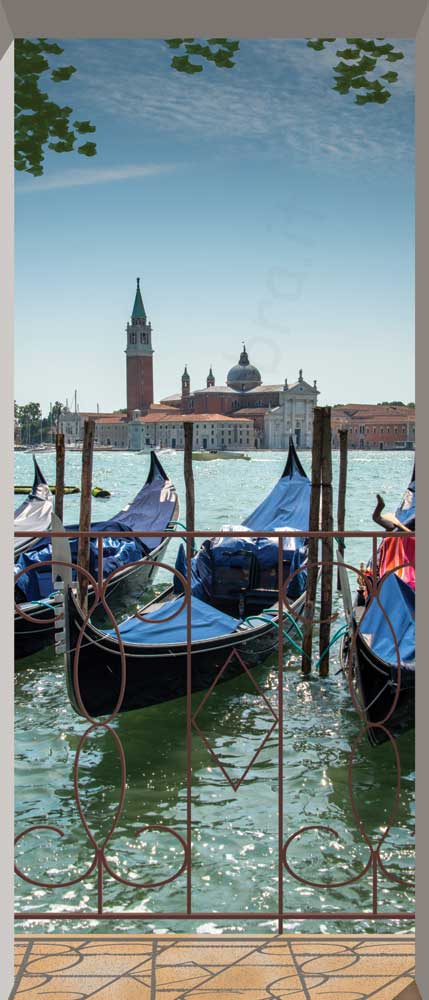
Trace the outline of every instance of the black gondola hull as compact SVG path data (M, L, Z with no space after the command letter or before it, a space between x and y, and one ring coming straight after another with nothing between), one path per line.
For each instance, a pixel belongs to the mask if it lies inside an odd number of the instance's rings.
M387 730L394 738L414 728L415 727L415 671L409 668L400 670L399 694L396 704L392 712L398 688L397 670L377 656L358 633L355 637L355 648L351 651L352 659L352 678L354 687L360 706L360 714L367 727L368 740L374 747L388 741ZM345 645L343 656L343 669L348 670L350 650ZM383 728L378 727L383 723Z
M123 712L140 709L185 696L187 692L187 669L188 661L186 644L178 644L173 647L161 646L140 646L123 643L126 669L126 682L123 700L117 710ZM272 623L261 623L259 627L214 639L209 639L191 644L191 693L208 689L219 676L219 682L224 682L243 674L242 658L247 668L251 669L265 662L278 649L278 628ZM78 659L78 681L80 697L88 714L95 717L112 713L117 707L121 685L122 663L117 641L103 635L90 625L86 625ZM83 623L81 613L73 597L69 593L66 611L66 672L69 697L74 710L81 714L74 673L74 655ZM218 677L228 658L231 657L227 667ZM294 625L288 622L288 630Z

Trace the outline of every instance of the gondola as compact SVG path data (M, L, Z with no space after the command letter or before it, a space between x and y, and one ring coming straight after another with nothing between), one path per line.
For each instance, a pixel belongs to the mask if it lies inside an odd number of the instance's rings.
M252 537L252 531L308 531L311 484L296 453L292 437L290 437L287 460L282 474L275 486L254 511L245 518L241 525L223 525L222 531L232 530L243 532L241 537L230 538L220 537L205 541L192 561L192 585L193 593L229 614L240 617L258 613L271 604L278 587L278 548L276 539ZM288 598L298 598L305 587L305 571L299 571L307 556L306 540L302 537L290 537L283 540L283 579L292 576L287 592ZM183 573L185 565L184 551L179 550L178 567Z
M66 586L64 614L65 622L65 663L69 698L74 709L82 715L82 707L92 716L96 716L139 709L185 695L187 691L187 607L180 578L175 576L175 584L161 596L118 625L120 641L114 628L98 629L90 620L86 623L71 586ZM216 681L223 682L243 672L241 656L249 669L263 663L278 647L278 577L271 576L270 585L259 589L259 607L243 605L243 568L240 564L239 550L235 549L233 563L238 559L238 567L227 562L227 567L240 570L233 596L234 574L230 574L226 605L240 605L240 613L234 615L220 606L225 576L218 580L217 590L212 596L201 587L197 556L192 568L190 603L191 626L190 647L192 692L206 690ZM253 560L257 560L256 539L251 538L251 530L274 530L280 527L298 530L308 530L310 484L300 464L291 440L284 474L269 495L245 522L250 532L241 538L247 563L248 546L254 543ZM295 579L300 579L300 591L288 600L288 613L284 618L285 632L294 632L295 617L302 609L305 599L304 543L300 537L295 552L301 552L302 560ZM282 539L286 583L291 567L289 539ZM221 538L213 540L229 554L228 543L237 539ZM120 699L123 651L125 670L125 689ZM249 599L253 596L251 575L246 579L246 570L244 574ZM78 686L75 674L75 652L78 648L77 670ZM278 562L278 541L272 540L275 548ZM177 566L182 569L179 553ZM201 548L205 559L208 550ZM222 559L214 564L222 567Z
M53 504L53 495L33 454L34 470L34 480L28 497L17 509L14 514L14 531L42 531L50 529ZM31 547L35 542L34 536L14 538L14 554L16 558L23 552Z
M176 490L155 453L151 452L149 472L144 485L132 502L107 521L93 522L91 528L96 531L124 532L124 537L103 537L103 571L105 577L114 570L118 570L107 589L109 596L121 597L128 592L139 595L152 580L156 571L156 563L160 561L170 537L158 537L131 539L126 537L126 531L156 531L163 532L174 526L179 514L179 503ZM30 551L23 552L15 564L15 599L17 606L15 612L15 660L31 655L54 641L53 617L58 614L59 595L53 596L52 565L37 570L37 562L52 561L52 543L48 538L40 540ZM97 574L97 541L93 539L90 546L90 572ZM71 560L76 564L77 550L77 537L71 541ZM77 524L65 528L67 532L79 529ZM29 621L21 615L21 610L34 620ZM89 587L89 598L93 590Z
M33 487L26 485L14 485L14 494L16 495L31 494ZM62 491L64 495L80 494L80 488L76 486L64 486ZM56 485L52 483L49 487L50 492L54 495L56 494Z
M380 588L378 600L371 598L372 570L371 562L361 573L354 602L352 601L348 577L344 566L340 567L341 587L347 621L349 626L342 644L341 659L344 672L351 670L352 683L370 744L377 746L387 741L390 735L395 737L414 728L415 718L415 573L414 569L415 549L415 469L401 505L393 515L389 515L383 520L384 526L399 533L383 539L377 552L377 575Z

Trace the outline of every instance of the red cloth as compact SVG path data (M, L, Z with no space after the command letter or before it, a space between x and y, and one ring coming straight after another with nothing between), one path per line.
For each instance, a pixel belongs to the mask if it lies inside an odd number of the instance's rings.
M415 590L415 538L410 536L401 536L397 538L393 537L384 539L379 547L378 560L378 571L379 577L382 577L385 573L398 567L396 571L398 576L411 587Z

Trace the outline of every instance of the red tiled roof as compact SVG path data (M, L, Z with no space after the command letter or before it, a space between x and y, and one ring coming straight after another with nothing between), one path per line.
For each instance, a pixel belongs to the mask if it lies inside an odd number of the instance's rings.
M149 407L149 412L158 412L162 411L169 412L177 412L177 407L176 407L161 403L151 403Z
M343 423L352 426L359 424L397 424L410 422L416 419L414 409L402 408L392 409L386 408L382 408L376 412L359 412L350 416L346 413L342 414L338 414L332 413L332 423L336 425Z
M111 424L128 423L128 418L126 414L112 414L108 415L104 415L96 418L96 424Z
M189 422L193 423L232 422L236 423L236 418L222 414L210 413L201 413L197 414L177 412L163 415L148 414L147 416L139 418L142 423L178 423ZM252 421L246 418L241 418L242 422L251 425Z
M368 414L374 414L378 415L388 413L416 412L414 407L375 404L346 404L344 405L337 405L332 407L332 416L337 416L341 413L353 418L357 418L361 415Z
M113 416L120 416L122 415L117 413L113 413L102 411L104 412L82 411L78 411L77 416L81 417L98 419L99 418ZM63 414L66 419L68 415L67 412ZM74 413L70 413L71 416L74 416Z

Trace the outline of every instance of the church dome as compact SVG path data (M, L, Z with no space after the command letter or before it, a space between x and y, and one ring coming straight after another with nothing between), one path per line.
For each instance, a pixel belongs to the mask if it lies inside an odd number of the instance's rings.
M260 372L254 365L250 364L247 352L243 343L243 350L241 353L238 364L232 367L228 373L227 378L227 385L232 389L239 391L247 391L261 385L262 381Z

